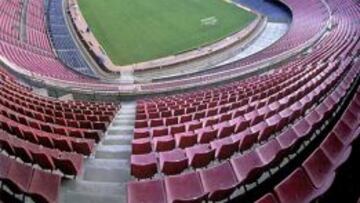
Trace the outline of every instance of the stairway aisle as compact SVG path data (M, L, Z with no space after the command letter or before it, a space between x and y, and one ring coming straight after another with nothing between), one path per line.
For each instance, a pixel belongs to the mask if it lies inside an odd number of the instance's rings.
M89 158L85 159L83 174L75 180L69 180L63 181L61 197L59 202L70 203L74 202L79 203L100 203L105 202L110 203L114 202L118 203L125 202L126 198L125 189L126 183L130 178L130 167L129 162L131 151L131 141L133 136L136 102L134 101L121 103L121 108L114 119L112 123L109 127L103 139L97 147L96 152Z

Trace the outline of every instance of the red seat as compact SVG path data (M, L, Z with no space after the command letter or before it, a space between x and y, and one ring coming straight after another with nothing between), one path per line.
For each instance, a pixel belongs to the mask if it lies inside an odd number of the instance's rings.
M276 139L273 139L256 148L256 150L263 163L266 165L275 165L281 161L282 156L284 153L284 152L279 143Z
M176 146L184 149L184 148L193 146L194 145L197 143L197 134L195 134L191 132L184 132L186 133L181 133L175 134L175 136Z
M296 123L293 127L296 133L299 138L303 138L307 136L311 133L312 129L312 126L305 120L307 119L301 119L300 121Z
M166 189L167 199L169 203L180 202L199 202L207 197L207 192L204 191L199 175L197 172L192 172L186 174L174 176L169 176L165 178L165 185Z
M199 168L207 166L211 161L215 159L215 150L210 148L209 144L199 144L192 147L186 148L185 151L189 161L189 165L195 168Z
M239 151L244 151L250 149L254 144L258 142L259 132L252 132L248 127L246 130L237 134L233 136L233 140L236 140L238 143L238 148L241 150Z
M58 157L52 156L54 162L56 167L61 170L64 174L77 176L78 175L79 175L83 166L83 156L78 154L70 153L60 153Z
M14 160L11 159L2 154L0 154L0 180L2 180L7 179L8 173Z
M233 134L235 128L235 124L230 124L227 122L223 122L218 124L217 124L213 126L215 128L213 129L218 129L219 133L218 131L218 136L216 137L221 138L222 138L230 136L232 134Z
M327 137L321 144L320 146L323 151L331 161L335 167L337 167L343 163L345 161L346 161L349 156L351 152L351 146L347 147L346 147L336 135L334 132L331 132Z
M134 139L145 138L150 137L150 133L148 129L146 128L142 128L138 129L134 129Z
M274 189L274 191L279 200L280 203L299 203L310 202L314 199L323 194L330 186L335 176L335 173L332 173L322 188L318 189L313 186L310 180L302 168L298 168L285 179L277 185Z
M26 193L28 190L30 185L33 172L33 168L24 164L20 163L14 160L11 164L10 168L7 175L7 181L5 181L6 185L8 185L13 192L18 193Z
M143 154L150 153L152 150L151 143L151 139L149 138L139 138L141 139L136 139L132 140L132 154Z
M41 166L42 168L51 170L55 170L55 165L50 154L48 154L48 150L51 150L47 148L43 148L42 146L34 145L34 146L31 151L32 156L34 160L34 162Z
M162 172L167 175L172 175L181 173L184 170L188 167L188 160L183 150L177 148L171 151L161 152L159 153L159 157L160 167Z
M297 134L296 133L292 127L282 133L278 136L276 138L280 144L283 149L289 149L293 147L298 140Z
M12 140L12 145L14 150L17 157L19 157L25 162L29 163L33 162L33 158L30 152L27 147L27 145L23 145L25 144L20 140L15 138L15 139Z
M156 152L167 151L171 150L175 148L175 139L170 135L165 135L167 136L155 137L153 138L154 148L154 149Z
M256 203L276 203L278 202L275 196L271 193L268 193L266 194L255 202Z
M137 178L141 179L144 178L149 178L154 176L157 172L157 161L155 153L148 153L150 154L132 155L131 156L131 175L132 175Z
M206 128L202 128L194 131L198 134L198 143L208 143L217 138L218 131L217 129L213 129L210 127L204 127Z
M152 128L152 135L153 137L157 137L162 136L169 135L169 131L168 127L154 127L156 128Z
M215 150L215 157L218 159L226 159L233 155L238 149L238 142L234 141L233 141L231 137L227 137L213 141L210 143L211 147L211 148Z
M347 145L351 143L353 138L353 131L344 121L340 120L336 125L334 129L333 130L337 136L343 143L345 145Z
M72 140L70 141L73 151L74 151L80 154L82 154L88 156L92 153L94 145L95 145L95 141L93 140L88 140L84 141L80 140Z
M40 170L34 170L30 186L28 192L33 199L37 202L46 202L53 203L58 202L59 191L60 187L61 180L60 176L59 176L55 174L46 173Z
M315 187L319 189L323 187L326 182L327 184L327 178L331 177L331 175L333 172L334 168L331 162L321 149L318 149L312 153L304 162L302 165L305 171Z
M218 165L199 172L203 185L205 192L209 194L208 199L212 201L219 201L229 197L231 194L236 188L237 184L237 180L235 175L229 162L225 162L223 163Z
M235 157L229 160L233 168L238 181L238 185L251 181L254 181L257 175L259 175L260 170L263 166L264 165L261 159L255 151L250 151L246 153Z
M151 180L147 181L140 181L142 182L136 181L128 182L127 185L127 202L130 203L137 203L141 202L154 203L166 203L167 201L166 199L165 188L163 180Z
M71 144L67 138L63 138L59 137L57 138L53 137L53 139L52 139L54 143L55 148L56 148L62 151L72 152L73 150Z

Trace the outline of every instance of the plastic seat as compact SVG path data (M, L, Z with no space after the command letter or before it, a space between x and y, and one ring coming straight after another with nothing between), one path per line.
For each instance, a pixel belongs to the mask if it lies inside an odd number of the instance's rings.
M6 156L2 154L0 154L0 180L2 180L7 179L8 173L14 160L13 160Z
M310 134L312 130L312 126L310 125L309 124L305 119L301 119L300 121L296 123L293 127L298 137L299 138L303 138L309 135Z
M252 181L254 181L257 175L259 175L260 170L263 166L264 165L261 159L255 151L250 151L246 153L235 157L229 160L232 166L238 181L238 185Z
M238 148L241 150L239 151L244 151L250 149L254 144L258 142L259 132L252 132L248 127L248 129L233 136L232 136L234 141L235 139L238 143Z
M152 136L154 137L158 137L162 136L169 135L169 131L168 127L154 127L156 128L152 128Z
M166 135L168 136L155 137L153 138L154 148L154 149L156 152L167 151L171 150L175 148L175 139L170 135Z
M327 181L327 178L330 177L333 172L334 168L331 162L321 149L318 149L312 153L304 162L302 165L304 169L314 186L319 189L322 188Z
M210 148L209 144L197 144L199 145L194 145L196 146L186 148L185 151L189 161L189 165L195 168L199 168L207 166L211 161L215 159L215 149L210 149Z
M344 121L340 120L336 125L334 129L333 130L338 137L343 143L344 145L348 145L352 142L353 138L353 131Z
M191 132L184 132L186 133L181 133L175 134L175 136L176 146L180 148L185 148L190 147L196 144L197 142L197 134L195 134Z
M204 170L199 171L205 192L209 194L208 199L212 201L219 201L228 198L236 188L237 184L237 180L235 175L229 162L225 162L223 163L218 165Z
M295 144L298 140L297 134L296 133L293 128L289 128L278 136L276 138L280 144L283 149L291 149Z
M336 135L333 131L327 137L321 144L320 146L323 151L331 161L335 168L336 168L344 162L345 162L350 155L351 151L351 146L347 147L346 147Z
M273 139L269 141L262 145L257 147L256 150L263 163L266 165L270 165L271 166L275 165L280 162L280 160L284 152L279 143L276 139Z
M231 156L238 150L238 142L233 141L231 137L227 137L213 141L210 143L211 147L211 148L215 150L215 157L220 160L229 158Z
M235 127L236 127L235 124L230 124L227 122L223 123L215 124L217 125L213 126L216 130L217 128L219 132L218 131L218 136L216 137L221 138L228 137L232 134L233 134Z
M150 153L146 154L136 155L131 155L131 175L135 177L140 179L153 177L157 172L157 161L155 153Z
M207 128L198 129L200 130L195 130L195 133L198 134L198 143L209 143L215 139L216 139L218 132L218 130L217 129L213 129L210 127L205 127Z
M207 195L202 186L200 177L198 173L196 172L192 172L190 173L174 176L170 176L165 178L165 185L166 189L167 199L169 203L180 202L202 202L200 201L206 199Z
M160 167L162 172L167 175L173 175L181 173L184 170L188 167L188 159L186 156L185 152L182 150L177 148L173 150L159 153L159 157Z
M146 128L140 128L138 129L134 129L134 139L145 138L150 137L150 131Z
M60 137L57 138L53 137L52 139L54 143L54 147L62 151L72 152L73 150L71 146L71 144L68 139L64 138L60 138Z
M308 177L302 168L298 168L285 179L277 185L274 189L274 191L279 200L280 203L299 203L310 202L317 197L323 194L330 186L335 176L335 173L332 173L328 180L321 189L316 189L313 185Z
M58 157L52 156L54 162L56 167L57 168L67 175L72 175L76 176L79 175L83 166L83 159L82 155L70 153L60 153Z
M43 148L42 146L34 145L34 146L31 151L32 156L34 160L34 162L41 166L42 168L51 170L55 170L55 165L51 157L52 156L48 154L48 152L50 149Z
M275 196L271 193L268 193L266 194L256 201L255 203L276 203L278 202Z
M81 140L71 140L70 142L73 150L74 151L81 154L88 156L92 153L94 145L95 145L95 141L93 140L86 140L85 142Z
M18 193L26 193L28 190L30 185L33 172L33 168L24 164L22 164L14 160L11 164L10 168L7 175L7 181L5 181L6 185L8 185L13 192Z
M152 150L151 143L151 139L149 138L139 138L141 139L136 139L132 140L132 154L143 154L150 153Z
M151 180L147 181L132 181L127 183L127 203L137 203L141 202L154 203L167 203L166 195L165 192L165 188L163 180Z
M40 170L34 170L30 186L28 192L34 201L39 202L49 202L53 203L58 202L58 198L59 194L61 179L59 175L47 173Z

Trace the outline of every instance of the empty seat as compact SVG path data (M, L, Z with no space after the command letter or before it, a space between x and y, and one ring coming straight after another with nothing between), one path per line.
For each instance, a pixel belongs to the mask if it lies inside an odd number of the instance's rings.
M131 155L131 175L132 175L137 178L141 179L142 178L149 178L154 176L157 172L157 161L155 153L148 153L150 154Z
M322 188L318 189L314 187L310 180L302 168L298 168L286 178L277 185L274 189L274 191L279 200L280 203L299 203L310 202L317 197L323 194L330 186L335 176L335 173L332 174Z
M271 193L268 193L266 194L256 201L255 203L277 203L277 200L275 196Z
M205 192L209 194L207 199L214 201L219 201L229 197L231 194L235 189L237 185L237 180L235 175L229 162L225 162L223 163L218 165L204 170L199 171Z
M37 202L43 202L54 203L58 202L59 191L60 187L61 179L59 175L47 173L39 170L34 170L30 186L28 192L33 199Z
M127 202L130 203L137 203L141 202L154 203L166 203L167 201L165 192L165 188L163 180L148 180L150 181L145 181L137 182L139 181L134 181L127 183Z
M258 177L260 170L264 165L261 159L255 151L250 151L244 154L240 155L239 155L230 159L230 162L233 168L238 181L238 185L251 181L254 181L257 175Z
M331 162L321 149L318 149L312 153L304 162L302 165L308 176L316 188L322 188L327 181L328 178L331 178L331 174L333 173L334 168Z
M165 185L166 189L167 199L169 203L180 202L199 202L207 197L207 192L204 191L199 174L196 172L192 172L190 173L173 176L169 176L165 178Z
M186 156L185 152L182 150L177 148L173 150L159 153L159 157L160 167L162 172L167 175L172 175L181 173L184 170L188 167L188 159Z
M199 144L192 147L186 148L185 151L189 161L189 165L195 168L199 168L207 166L211 161L215 159L215 149L210 149L210 148L209 144Z
M167 151L171 150L175 148L175 139L170 135L165 135L167 136L155 137L153 138L154 148L154 149L156 152Z
M333 131L327 137L321 144L320 146L323 151L331 161L334 166L337 167L343 163L350 156L351 150L351 146L347 147L346 147L336 135Z
M132 140L132 154L141 154L150 153L152 151L151 144L151 139L149 138L138 138L140 139L136 139Z
M29 189L33 173L33 168L24 164L22 164L16 161L13 161L8 172L6 181L4 181L6 185L8 185L13 192L18 193L26 193Z

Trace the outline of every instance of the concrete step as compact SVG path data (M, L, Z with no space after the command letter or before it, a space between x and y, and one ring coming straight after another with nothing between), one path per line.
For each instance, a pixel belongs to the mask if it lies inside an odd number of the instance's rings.
M127 120L135 120L135 113L128 113L130 114L122 113L124 114L119 113L122 115L118 115L120 116L115 117L114 121Z
M133 128L134 124L134 120L132 119L124 119L120 120L114 120L114 123L113 121L112 126L132 126Z
M115 135L132 135L133 133L133 128L135 127L131 126L112 126L108 129L107 134L108 135L110 136Z
M76 181L70 180L63 181L63 186L62 190L60 197L60 202L66 203L70 203L74 202L79 203L101 203L105 202L110 203L114 203L125 202L126 200L125 187L125 183L108 183L98 182L79 180Z
M103 139L102 144L105 145L129 145L131 144L132 136L130 135L121 135L117 136L113 135L114 136L107 136Z
M126 182L131 179L130 178L130 169L129 165L128 160L122 160L102 159L94 159L90 160L86 163L85 170L83 178L85 180L101 182Z
M99 145L95 155L95 158L110 159L129 159L129 158L131 154L131 147L129 144L128 146L122 145Z

